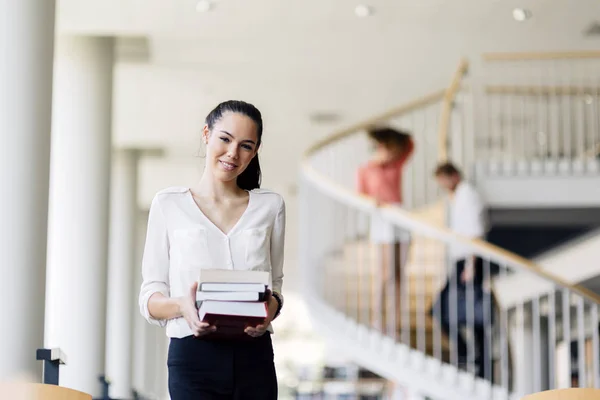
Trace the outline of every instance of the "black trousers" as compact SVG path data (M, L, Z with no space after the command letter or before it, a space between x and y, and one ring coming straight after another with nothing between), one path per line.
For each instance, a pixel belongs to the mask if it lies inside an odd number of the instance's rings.
M268 332L261 337L243 341L213 340L200 339L190 336L181 339L171 338L168 356L168 381L171 400L277 400L277 382L271 336Z
M468 363L468 346L462 332L463 328L470 330L474 341L474 364L478 366L477 376L484 378L491 376L491 349L487 346L485 325L477 323L471 325L461 322L465 320L464 314L470 305L465 304L466 298L462 296L455 296L455 303L451 291L451 286L462 292L468 291L467 285L460 280L465 267L465 259L456 262L454 273L450 277L440 294L440 299L439 319L442 332L449 338L452 351L456 353L460 364ZM474 265L474 277L472 281L473 290L481 290L484 280L484 264L482 258L476 257ZM493 319L493 300L489 294L485 294L486 298L483 302L491 307L486 311L492 323ZM457 327L456 338L451 337L451 320L454 320ZM454 310L454 319L450 310Z

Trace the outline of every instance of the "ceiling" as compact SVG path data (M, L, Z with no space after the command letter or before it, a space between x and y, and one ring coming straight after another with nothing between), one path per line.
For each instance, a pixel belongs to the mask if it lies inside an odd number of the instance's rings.
M161 160L145 160L142 164L140 204L145 207L157 189L174 184L193 185L203 164L196 155L199 149L199 134L203 118L220 100L236 98L254 102L265 115L265 138L261 156L267 186L283 191L294 211L293 189L302 152L311 142L335 129L445 86L463 55L476 62L480 53L488 51L530 51L599 49L600 39L584 37L583 32L594 20L600 20L600 2L592 0L364 0L376 10L372 17L360 19L355 16L354 7L359 0L217 0L213 11L201 13L195 11L196 0L58 0L58 29L59 33L142 37L147 39L150 59L145 63L118 62L116 69L115 84L114 140L116 146L164 147L167 157ZM524 23L517 23L511 18L514 7L529 8L534 18ZM330 123L316 124L309 117L314 113L334 113L338 118Z
M154 74L168 76L204 99L206 107L198 109L199 121L215 102L232 97L254 99L277 132L293 132L309 141L328 132L332 126L318 127L311 123L310 115L316 112L331 112L339 115L338 124L346 124L415 97L443 87L448 81L460 58L466 56L473 60L484 51L517 51L587 49L600 49L600 40L583 36L583 31L595 20L600 20L600 5L597 0L371 0L364 1L375 9L374 17L360 19L354 15L354 6L360 1L336 0L215 0L215 10L205 13L195 12L196 0L58 0L58 31L65 33L141 36L149 40L150 61L144 73L150 81ZM533 11L533 18L525 23L516 23L510 14L514 7L524 7ZM172 146L187 149L188 140L174 141ZM287 142L287 135L282 133L282 144Z

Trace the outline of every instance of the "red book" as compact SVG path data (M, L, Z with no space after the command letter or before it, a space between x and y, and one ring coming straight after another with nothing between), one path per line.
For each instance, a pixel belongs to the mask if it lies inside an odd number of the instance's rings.
M255 327L262 324L268 315L267 301L259 302L219 301L212 301L208 300L202 302L198 311L199 319L203 322L216 326L217 331L208 335L205 338L220 338L243 337L252 338L243 331L248 327Z

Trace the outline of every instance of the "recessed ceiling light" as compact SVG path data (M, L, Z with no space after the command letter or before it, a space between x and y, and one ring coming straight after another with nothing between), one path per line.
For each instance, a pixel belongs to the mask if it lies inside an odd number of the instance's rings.
M372 15L374 11L373 8L367 5L361 4L362 5L357 5L355 8L355 13L357 17L363 18L368 17Z
M196 5L196 11L201 12L207 12L211 10L213 6L213 5L212 1L208 0L199 0L197 4Z
M530 19L532 17L532 13L530 10L522 8L515 8L512 13L514 19L519 22L523 22Z

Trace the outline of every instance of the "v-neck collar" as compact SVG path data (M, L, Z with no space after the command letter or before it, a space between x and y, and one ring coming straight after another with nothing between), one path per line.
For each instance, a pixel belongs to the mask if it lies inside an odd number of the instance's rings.
M225 237L229 237L236 231L242 220L244 220L246 215L248 213L252 203L252 190L247 190L249 195L247 207L230 230L226 233L221 230L211 219L206 216L200 207L199 207L194 198L192 192L190 188L188 188L188 196L193 206L200 215L214 230L218 231L221 235Z

